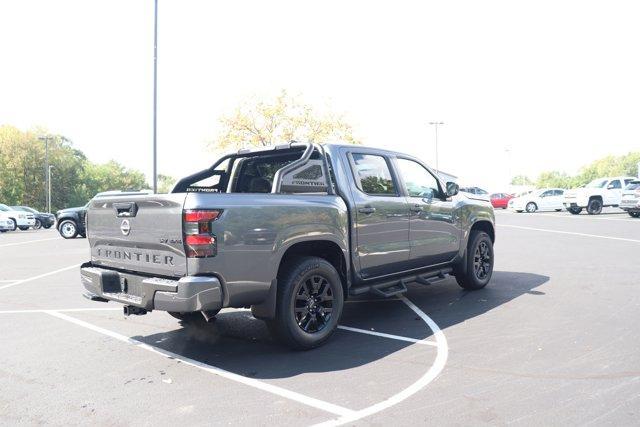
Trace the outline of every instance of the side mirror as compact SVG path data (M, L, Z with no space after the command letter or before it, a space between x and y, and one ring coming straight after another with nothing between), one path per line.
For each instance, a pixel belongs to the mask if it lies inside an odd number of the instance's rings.
M614 189L614 185L613 184L609 184L607 187L608 190L613 189Z
M454 182L447 182L446 185L446 195L447 197L451 197L457 195L459 191L459 185Z

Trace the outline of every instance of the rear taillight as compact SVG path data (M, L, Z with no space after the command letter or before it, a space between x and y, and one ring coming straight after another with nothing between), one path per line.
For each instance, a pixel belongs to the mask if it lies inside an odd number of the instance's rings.
M222 211L218 210L185 210L183 214L184 228L184 241L186 256L189 258L203 258L216 256L217 252L217 242L216 237L212 232L211 223L218 219Z

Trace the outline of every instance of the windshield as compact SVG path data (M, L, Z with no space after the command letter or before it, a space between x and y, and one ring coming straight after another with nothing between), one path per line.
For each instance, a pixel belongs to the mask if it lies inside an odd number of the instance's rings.
M585 186L587 188L602 188L607 184L608 180L606 179L595 179Z
M11 210L7 205L1 204L0 205L0 211L9 211Z

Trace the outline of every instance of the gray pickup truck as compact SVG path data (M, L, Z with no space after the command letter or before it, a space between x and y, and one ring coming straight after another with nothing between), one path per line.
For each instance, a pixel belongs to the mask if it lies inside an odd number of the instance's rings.
M153 310L163 310L186 323L212 320L223 307L250 307L254 316L265 321L274 335L291 348L308 349L324 344L337 327L347 297L370 292L386 298L406 292L408 283L429 284L451 273L464 289L481 289L489 282L493 271L494 213L490 203L460 194L456 183L442 183L434 172L420 160L402 153L351 145L294 143L261 149L243 150L224 156L207 169L180 180L170 194L106 197L89 203L86 224L92 259L81 266L81 279L87 299L124 303L124 315L141 315Z

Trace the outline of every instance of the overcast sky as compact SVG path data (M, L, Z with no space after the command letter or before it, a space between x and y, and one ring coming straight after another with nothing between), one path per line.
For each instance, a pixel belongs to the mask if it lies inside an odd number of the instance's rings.
M345 112L358 137L369 145L406 151L435 164L434 130L427 122L437 120L446 122L439 132L440 168L461 177L463 184L476 184L498 192L506 184L509 173L535 176L543 170L558 169L571 173L598 157L640 149L640 8L637 2L599 1L552 2L484 1L459 2L349 1L286 2L264 1L193 1L159 0L158 119L159 172L178 177L211 164L215 157L204 145L216 136L219 117L252 95L272 96L284 88L319 106L328 103L338 112ZM152 139L152 84L153 0L4 1L0 1L0 124L12 124L24 129L39 125L67 136L94 161L116 160L150 174Z

